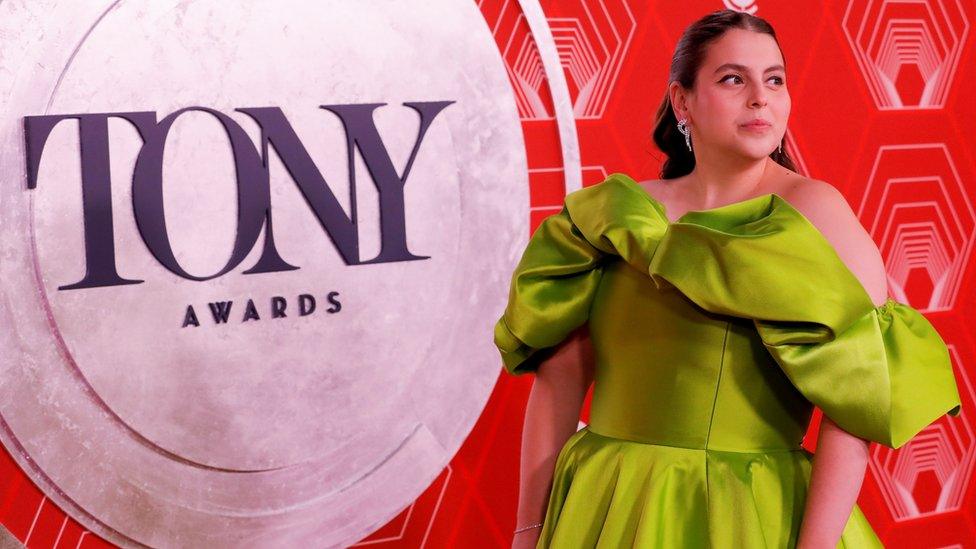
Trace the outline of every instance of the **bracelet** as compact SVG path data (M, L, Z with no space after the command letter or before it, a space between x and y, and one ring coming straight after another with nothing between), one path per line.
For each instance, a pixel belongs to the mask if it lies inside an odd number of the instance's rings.
M524 527L515 530L514 533L518 533L529 529L539 527L543 525L543 523L533 525Z

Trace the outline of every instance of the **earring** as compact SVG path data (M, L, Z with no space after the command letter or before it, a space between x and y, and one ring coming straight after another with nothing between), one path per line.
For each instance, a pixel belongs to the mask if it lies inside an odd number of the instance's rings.
M690 131L687 127L687 118L684 118L677 123L678 130L684 135L687 147L689 151L692 151L692 147L690 141Z
M778 146L779 152L781 155L782 153L782 143L780 143L779 148Z

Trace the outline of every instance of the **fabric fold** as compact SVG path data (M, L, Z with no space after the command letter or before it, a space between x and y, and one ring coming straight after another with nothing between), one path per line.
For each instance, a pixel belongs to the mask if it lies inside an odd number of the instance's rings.
M762 453L708 451L633 442L604 436L585 427L570 437L557 458L550 497L537 547L568 547L705 548L721 549L794 547L799 536L812 469L810 454L803 450ZM867 549L884 547L856 503L837 547Z
M796 388L839 426L851 434L895 449L901 446L942 415L958 416L961 412L960 398L947 347L933 326L920 312L905 304L889 299L884 304L871 309L836 336L821 342L807 343L807 328L798 328L799 337L790 337L792 328L775 322L755 320L755 325L767 349Z
M565 206L559 213L547 217L532 235L512 276L507 307L494 328L494 343L501 355L505 369L514 376L537 371L539 364L549 354L543 349L552 348L587 320L590 306L602 274L601 263L607 255L587 242L570 219L568 210Z
M928 319L908 305L890 299L878 307L821 232L786 200L774 192L709 210L687 212L673 223L668 220L664 207L627 175L615 173L601 183L567 194L562 211L545 219L532 236L514 272L507 307L494 328L495 342L508 372L517 375L536 370L546 353L587 320L605 261L620 258L649 277L659 289L673 288L708 312L751 319L766 349L795 387L842 428L858 436L896 449L943 414L960 415L961 403L946 345Z

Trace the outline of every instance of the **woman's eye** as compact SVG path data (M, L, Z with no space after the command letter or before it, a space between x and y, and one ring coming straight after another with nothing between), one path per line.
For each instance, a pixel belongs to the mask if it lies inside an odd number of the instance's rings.
M729 81L730 78L732 82L736 84L742 84L742 77L737 74L729 74L724 77L718 82L724 82ZM770 76L766 81L772 80L774 85L775 84L778 86L782 86L785 82L781 76Z

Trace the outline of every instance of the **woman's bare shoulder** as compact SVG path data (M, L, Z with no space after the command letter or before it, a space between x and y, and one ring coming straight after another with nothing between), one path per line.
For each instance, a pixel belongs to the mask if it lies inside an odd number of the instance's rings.
M883 259L877 246L852 209L844 195L831 184L821 180L798 176L779 194L795 209L814 225L831 245L848 268L859 280L876 305L881 305L887 297L887 278Z
M777 193L826 235L830 233L837 236L850 236L854 229L863 228L843 194L832 185L824 181L797 175L781 186Z

